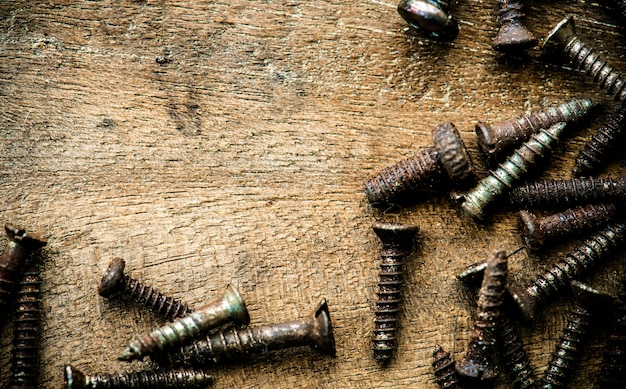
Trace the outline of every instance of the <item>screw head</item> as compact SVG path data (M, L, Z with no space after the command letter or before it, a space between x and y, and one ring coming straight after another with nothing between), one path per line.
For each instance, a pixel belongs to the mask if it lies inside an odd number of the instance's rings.
M444 9L443 5L434 0L401 0L397 8L398 12L409 25L414 29L425 34L431 38L447 41L452 41L457 37L459 30L457 20Z
M542 49L552 52L558 51L564 48L567 44L576 34L574 20L572 16L565 18L554 27L544 40L542 45Z
M336 354L335 342L332 327L330 315L327 302L324 298L316 308L313 316L314 320L312 332L314 341L313 348L326 355L334 357Z
M444 168L450 178L456 183L462 183L473 176L471 161L470 157L457 129L452 122L446 122L437 125L433 131L433 139L435 148L438 154L439 161Z
M101 280L98 290L99 295L103 297L108 297L115 293L118 289L124 277L125 261L121 258L117 257L112 260L107 270Z
M373 229L383 244L410 246L419 230L418 225L411 225L396 223L383 223L379 222L374 224Z
M523 210L518 213L518 225L521 233L522 239L527 248L531 250L538 250L544 245L544 234L539 225L538 218L529 211Z
M496 50L501 51L518 50L522 50L536 46L538 42L537 38L521 23L514 23L513 22L502 25L493 41L492 47Z

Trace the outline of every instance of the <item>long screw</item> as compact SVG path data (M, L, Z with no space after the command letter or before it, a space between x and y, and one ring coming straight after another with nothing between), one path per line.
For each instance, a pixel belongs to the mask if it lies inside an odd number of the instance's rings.
M496 170L490 171L488 176L484 178L472 189L464 194L458 194L454 196L465 213L475 219L482 219L484 215L484 209L498 197L526 176L532 168L551 152L558 139L565 127L565 123L559 123L534 135L509 157L506 161L500 164Z
M626 82L619 72L609 66L607 62L600 59L587 44L583 43L576 35L574 21L572 17L566 17L552 30L544 40L542 48L550 52L557 52L565 55L570 62L574 67L585 71L594 81L599 83L600 88L607 90L607 94L611 95L616 101L622 101L626 96Z
M141 335L132 341L119 357L119 359L128 361L137 359L141 359L145 356L161 352L203 335L208 331L227 322L235 322L245 324L249 324L249 315L245 304L235 287L229 284L222 299L208 304L192 313L188 316L167 324L149 333Z
M101 281L98 290L99 295L106 298L116 295L122 296L130 300L135 301L143 305L168 321L172 321L189 315L194 310L179 300L172 297L166 296L153 288L132 278L124 273L125 263L122 258L114 258L111 262Z
M455 39L459 32L458 23L449 12L449 1L445 0L401 0L397 8L398 12L411 28L433 39L445 41L451 41Z
M396 336L398 329L397 323L402 299L403 260L410 255L415 237L418 232L418 227L414 225L409 225L385 223L376 223L373 228L382 243L381 263L377 293L378 299L376 306L374 325L373 351L375 359L382 364L388 363L391 359L397 344Z
M246 357L252 354L261 354L269 351L294 347L308 346L326 355L335 356L335 345L330 316L326 300L322 300L316 307L311 316L306 319L290 321L284 323L239 329L234 328L208 335L200 340L193 341L168 354L156 358L159 362L164 361L175 366L188 365L200 367L214 364L224 360L232 360Z
M626 224L616 223L606 227L569 252L559 261L541 275L523 287L510 286L509 291L527 320L533 320L538 306L544 303L550 298L564 289L570 281L584 274L600 262L605 259L617 248L623 243Z
M185 370L159 371L145 370L131 373L121 374L114 374L104 373L93 375L87 375L70 365L66 365L64 370L65 388L68 389L166 389L203 388L209 385L214 381L213 377L202 371Z
M522 20L525 16L522 11L523 5L521 1L517 0L498 0L500 7L498 18L500 26L499 30L492 44L493 49L500 51L521 50L537 46L539 40L523 25Z
M598 381L594 387L598 389L620 389L626 387L626 282L622 281L622 291L619 296L619 300L615 302L614 313L614 317L609 331L607 345L605 349L599 373Z
M450 356L450 353L446 352L440 345L436 345L433 354L433 359L432 366L435 377L435 381L442 389L462 389L463 387L458 374L455 368L455 363Z

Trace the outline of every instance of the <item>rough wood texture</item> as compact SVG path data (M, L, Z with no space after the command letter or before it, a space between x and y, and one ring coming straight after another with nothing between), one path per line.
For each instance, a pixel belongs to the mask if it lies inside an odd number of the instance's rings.
M494 250L514 251L521 245L513 211L499 211L483 226L461 217L447 198L432 197L394 213L375 212L367 203L362 188L363 178L431 143L431 129L439 122L452 121L459 129L475 161L479 159L473 128L476 121L497 122L549 104L584 96L604 101L604 108L568 136L542 177L569 177L575 155L614 104L586 76L547 62L536 50L519 59L504 59L489 46L495 34L497 2L465 0L451 6L462 27L456 42L438 44L410 34L391 0L261 1L227 0L205 1L14 1L0 2L0 220L28 228L48 240L42 274L45 311L42 348L41 388L61 387L63 364L71 363L89 372L134 370L143 365L118 362L116 358L132 336L158 324L148 311L99 298L97 282L113 257L124 257L130 274L197 307L221 294L227 283L236 283L247 302L254 325L306 316L322 296L328 298L337 342L336 360L299 350L277 353L213 370L216 388L435 388L430 363L437 342L460 358L471 329L472 304L453 277L468 264L488 258ZM398 221L420 225L420 248L408 263L399 350L391 366L381 370L372 359L371 336L380 244L371 228L374 221ZM593 2L528 2L526 25L541 37L567 13L578 14L578 32L618 69L626 70L624 29L615 26L614 9ZM566 296L542 312L537 323L524 329L522 334L537 372L546 366L564 323ZM535 256L522 251L510 259L511 283L527 280L569 247L565 245ZM575 379L578 387L588 387L598 366L603 339L598 336ZM621 272L616 260L587 279L595 287L615 293ZM0 343L1 380L8 379L11 324L3 322ZM619 161L609 169L615 173L626 166Z

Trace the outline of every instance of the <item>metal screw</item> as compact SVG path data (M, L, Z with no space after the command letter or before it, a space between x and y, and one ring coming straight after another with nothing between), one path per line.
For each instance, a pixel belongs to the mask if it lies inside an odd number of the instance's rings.
M619 296L619 302L617 300L613 309L614 317L609 331L607 344L602 361L598 378L597 387L603 389L607 389L611 388L616 389L626 387L626 282L622 281L622 291Z
M105 373L93 375L86 375L81 371L70 365L66 365L64 370L65 374L65 389L72 389L162 389L169 388L173 389L192 388L203 388L212 383L214 378L206 373L199 371L187 370L159 371L145 370L131 373L121 374L111 374Z
M433 354L433 360L432 365L436 383L441 387L445 389L463 389L459 381L459 376L455 369L455 363L451 358L449 353L443 350L443 349L440 345L436 345Z
M470 157L460 136L458 131L452 123L443 123L436 126L433 132L434 146L423 148L410 158L406 159L384 169L374 176L365 181L365 192L370 203L374 206L385 206L393 203L412 193L419 191L431 191L446 185L446 180L457 186L461 185L473 177Z
M559 123L546 130L542 129L539 133L535 134L509 157L506 161L500 164L496 170L490 171L488 176L484 178L472 189L464 194L454 195L455 199L460 205L465 213L475 219L482 219L484 210L488 205L528 174L529 170L539 163L541 159L549 154L565 127L565 123Z
M389 362L396 347L397 322L402 300L402 288L403 260L411 253L415 237L418 232L418 227L414 225L409 225L386 223L377 223L372 227L382 243L381 261L377 294L378 298L376 305L374 328L373 350L375 359L383 364Z
M538 44L538 39L522 24L522 20L525 15L522 11L523 6L521 1L517 0L498 0L500 7L498 18L500 28L492 44L493 48L498 51L521 50L533 47Z
M46 242L32 236L25 231L10 224L5 224L5 231L9 240L0 258L0 311L3 318L7 315L7 311L6 307L10 302L10 296L19 280L22 269L26 261L32 252L46 245Z
M322 300L317 306L310 317L305 320L296 320L279 324L239 329L234 328L208 335L203 339L194 341L173 352L163 356L162 360L174 365L185 365L204 366L216 363L223 360L240 358L253 354L258 354L280 349L295 347L308 346L326 355L335 356L335 345L329 311L326 300Z
M575 167L573 171L574 176L587 176L596 172L616 154L621 151L619 145L623 144L623 141L626 134L626 105L622 104L613 113L602 125L586 144L575 160Z
M129 299L140 303L156 313L158 315L170 321L187 316L193 311L187 304L183 304L180 300L170 297L164 295L158 291L132 278L124 273L125 263L122 258L114 258L111 262L106 272L102 278L98 291L99 295L106 298L116 295L121 295Z
M496 338L496 328L498 324L505 291L508 262L504 251L498 251L488 260L478 298L476 317L465 358L456 364L456 370L461 376L480 381L491 381L497 376L493 359L495 354Z
M551 360L544 374L542 381L541 387L545 389L552 389L565 388L571 377L577 363L581 355L584 339L590 328L594 313L601 312L602 308L607 308L612 300L611 296L600 292L584 284L577 281L571 281L571 288L574 294L574 305L571 309L566 327L557 344Z
M459 30L458 24L452 15L448 13L449 7L449 1L441 0L401 0L397 8L398 12L409 25L412 28L430 38L445 41L452 41L457 37Z
M543 217L538 217L529 211L523 210L519 212L518 223L523 241L527 248L531 250L539 250L548 242L579 235L605 225L617 216L617 209L615 205L611 203L604 204L592 204L568 209L562 212Z
M565 255L562 259L541 275L523 287L510 286L509 291L526 319L533 320L538 306L546 302L549 298L558 293L572 280L582 275L605 258L623 242L626 225L621 223L617 223L608 226L588 239Z
M623 79L620 73L615 70L604 61L599 58L588 45L582 42L576 35L574 21L572 17L566 17L552 30L544 40L542 48L550 52L557 52L565 55L573 66L586 72L595 82L599 82L600 88L607 90L607 94L611 95L617 101L622 101L626 96L626 80Z
M140 336L133 340L118 358L127 361L142 358L147 355L158 353L181 344L189 340L197 338L211 329L230 321L246 324L249 324L249 315L245 304L238 292L233 286L229 285L222 299L208 304L192 313L188 316L167 324L149 333Z
M525 184L512 189L509 195L510 202L514 206L522 208L531 208L563 206L581 205L593 203L608 202L615 200L622 201L626 200L626 174L622 174L615 178L607 177L595 177L566 180L543 180Z
M490 167L494 167L504 156L510 154L514 147L529 139L531 135L538 132L542 129L548 128L560 122L573 123L585 116L595 105L590 99L574 99L556 106L550 107L513 119L501 122L493 126L479 122L475 127L478 144Z

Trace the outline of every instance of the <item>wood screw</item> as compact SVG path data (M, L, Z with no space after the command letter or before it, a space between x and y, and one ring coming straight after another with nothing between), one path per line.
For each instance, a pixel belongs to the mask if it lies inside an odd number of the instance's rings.
M462 385L460 383L458 374L455 368L455 363L451 358L449 353L443 350L443 349L440 345L436 345L433 354L433 360L432 365L436 383L443 389L462 389Z
M538 45L538 39L523 25L522 20L525 16L522 11L523 5L520 0L498 0L501 7L498 14L498 19L500 26L499 30L492 44L493 49L500 51L521 50L534 47Z
M430 38L445 41L451 41L455 39L459 32L458 24L454 17L448 12L449 8L449 1L443 0L401 0L397 8L398 12L409 25L412 28Z
M161 389L204 388L213 382L213 377L204 372L189 370L159 371L145 370L131 373L121 374L112 374L104 373L93 375L87 375L70 365L66 365L64 370L65 386L66 389Z

